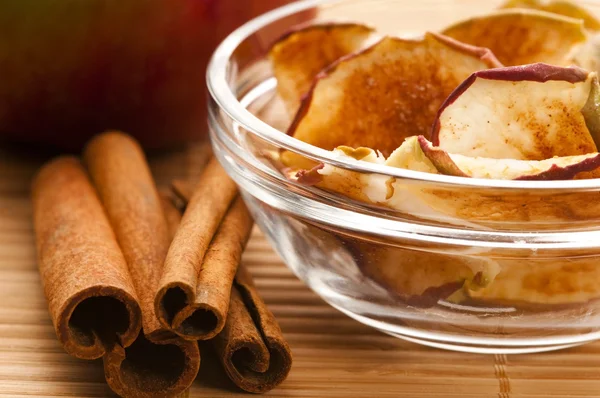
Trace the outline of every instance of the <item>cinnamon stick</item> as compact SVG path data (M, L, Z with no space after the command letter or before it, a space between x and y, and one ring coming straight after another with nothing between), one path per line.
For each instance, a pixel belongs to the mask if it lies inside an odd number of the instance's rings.
M156 312L162 324L181 336L190 339L211 339L224 327L229 304L231 288L241 253L248 239L252 225L251 218L240 198L232 205L237 194L237 188L234 182L229 178L216 159L212 159L202 174L194 191L166 257L164 271L155 301Z
M291 351L274 316L261 298L257 291L250 275L243 264L239 264L231 291L231 298L225 324L222 330L212 341L218 355L229 378L240 388L248 392L259 393L267 392L282 383L287 377L291 369L292 361ZM193 190L189 185L182 181L178 181L173 183L173 189L178 197L185 202Z
M122 133L105 133L93 139L85 148L84 159L93 182L96 187L127 263L141 307L143 332L129 348L116 344L104 357L104 366L107 382L117 394L129 397L145 397L172 396L182 393L190 386L197 374L200 362L200 356L197 344L178 337L160 324L154 310L154 298L170 241L169 229L161 201L142 150L134 140Z
M222 331L214 338L214 345L228 376L237 386L246 391L256 393L264 393L281 384L287 377L291 369L292 361L291 351L274 316L260 297L254 285L251 277L243 265L239 266L235 280L230 307L226 324Z
M173 239L180 224L182 216L182 209L178 208L175 204L175 199L167 192L160 192L160 197L161 203L165 216L170 238L170 242Z
M127 265L97 196L81 163L75 157L60 157L44 165L32 183L33 214L40 274L54 327L59 340L68 353L81 359L95 359L100 357L116 344L127 348L133 343L141 328L141 314L133 284L128 272Z

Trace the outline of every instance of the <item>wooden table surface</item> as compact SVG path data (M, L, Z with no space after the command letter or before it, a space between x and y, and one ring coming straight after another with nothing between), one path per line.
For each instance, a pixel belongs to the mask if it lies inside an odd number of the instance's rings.
M293 351L294 365L288 380L267 395L275 397L543 397L584 397L600 396L600 343L552 353L517 356L488 356L447 352L419 346L379 333L341 314L327 305L306 287L281 263L259 231L255 231L243 259L253 274L262 295L278 319ZM101 361L83 361L68 356L58 343L49 317L37 270L29 198L29 181L45 157L9 148L0 149L0 395L15 397L54 397L61 396L84 397L100 397L113 396L104 381ZM151 157L152 169L160 185L166 184L174 177L189 177L197 175L202 161L201 148L193 147L186 150ZM204 351L200 373L190 392L190 397L226 397L247 395L236 390L222 374L215 358Z

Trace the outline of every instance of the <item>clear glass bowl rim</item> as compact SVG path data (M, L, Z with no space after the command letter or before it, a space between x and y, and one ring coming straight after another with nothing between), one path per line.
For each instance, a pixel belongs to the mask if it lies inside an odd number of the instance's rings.
M345 169L362 173L373 173L398 178L460 187L495 188L522 190L600 190L600 179L544 181L529 181L497 180L448 176L414 171L366 162L352 162L339 158L331 152L306 143L290 136L264 122L247 110L240 102L228 83L227 74L229 62L234 52L243 41L264 27L280 19L320 5L340 3L344 0L302 0L277 8L245 23L229 35L215 50L208 65L206 77L209 93L220 109L250 133L272 144L316 161Z

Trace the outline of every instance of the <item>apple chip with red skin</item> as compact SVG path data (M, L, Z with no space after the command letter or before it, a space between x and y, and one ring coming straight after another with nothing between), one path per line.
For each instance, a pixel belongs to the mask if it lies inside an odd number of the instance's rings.
M525 222L529 228L542 230L568 228L586 228L597 225L600 221L600 204L594 191L555 193L549 191L524 196L520 190L508 192L489 188L461 188L460 193L453 188L438 187L434 184L412 184L398 178L392 178L385 175L360 173L330 165L320 165L310 170L295 172L295 177L300 182L371 205L386 208L412 218L471 228L487 227L508 230L522 230ZM593 176L600 170L600 156L596 153L581 156L579 161L565 162L560 157L544 163L532 161L520 161L501 159L480 159L464 157L465 163L457 162L468 171L472 161L483 163L487 168L486 161L494 165L486 170L478 170L474 177L484 178L503 173L505 178L538 179L562 179L573 176L582 177L589 173ZM363 148L354 151L361 154L358 160L348 155L350 149L335 149L341 160L375 163L433 174L463 175L457 172L450 172L434 158L430 160L419 141L422 137L411 137L386 159L374 151ZM504 170L513 166L513 162L519 162L517 170ZM494 162L505 163L499 167Z
M594 31L600 30L600 21L591 13L586 9L570 1L554 0L547 1L541 0L509 0L499 8L522 8L538 10L549 12L577 19L583 20L586 29Z
M390 37L386 37L369 48L340 60L316 77L311 90L302 103L287 133L310 144L329 150L342 146L371 148L387 155L400 146L406 137L417 135L428 135L439 106L458 84L475 71L500 66L488 49L470 46L434 33L427 33L423 38L412 40ZM281 160L288 166L311 168L312 163L296 155L284 152Z
M352 23L329 23L307 25L294 28L277 40L272 46L268 54L278 84L277 89L279 94L283 100L290 115L294 115L298 109L301 99L309 90L314 79L319 72L343 56L359 50L373 35L373 28L364 25Z
M480 187L445 188L430 184L407 184L401 179L394 179L387 182L385 188L388 193L385 200L378 203L391 209L427 220L471 228L487 227L508 230L523 230L525 222L528 228L541 230L571 228L587 228L596 226L600 221L600 205L595 191L563 192L559 193L548 191L523 194L522 190L507 190ZM430 173L467 177L540 180L595 177L600 172L600 154L594 153L574 157L558 158L541 161L528 161L509 159L485 159L452 155L434 147L422 137L411 137L385 161L385 165ZM382 184L363 180L369 187L370 192L375 192L377 187L383 192ZM430 149L437 151L434 156Z
M440 109L431 134L433 144L452 154L499 159L532 160L542 160L556 157L583 155L597 152L596 142L600 134L600 114L597 101L598 83L597 75L576 67L567 68L538 63L529 65L493 69L474 73L459 86L447 99Z
M474 45L489 48L503 65L510 66L530 64L540 62L556 65L567 66L571 64L571 54L588 39L582 20L567 17L556 14L535 10L521 9L505 9L489 14L472 18L453 25L443 30L442 34L449 36L457 40Z
M439 173L452 176L508 180L571 180L581 173L590 179L590 173L600 168L600 153L595 153L573 156L556 157L539 161L533 160L498 159L475 157L471 157L449 153L442 149L434 146L422 136L419 136L419 144L423 153L431 162Z

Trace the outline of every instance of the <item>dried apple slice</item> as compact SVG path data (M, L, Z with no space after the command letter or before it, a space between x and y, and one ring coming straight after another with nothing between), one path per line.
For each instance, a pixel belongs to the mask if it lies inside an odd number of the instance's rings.
M321 164L309 170L294 171L294 176L299 182L310 185L314 185L325 190L338 193L355 200L370 203L377 203L386 199L391 193L386 182L389 178L385 176L367 175L328 165ZM335 149L333 152L339 158L351 162L365 162L382 164L385 159L381 154L371 149L362 147L354 149L349 147L342 146Z
M515 180L571 180L581 173L586 173L586 178L593 178L599 174L588 173L600 169L600 154L596 153L575 156L557 157L538 161L532 160L528 161L511 159L496 159L476 157L468 157L463 155L451 154L439 147L435 147L421 135L418 139L422 152L441 174L456 176L490 179Z
M542 62L557 65L566 66L570 64L571 53L576 50L577 46L585 42L587 38L582 20L567 17L551 13L536 10L520 9L506 9L482 16L476 17L460 22L445 29L442 33L463 42L478 46L489 48L496 56L501 63L507 66L521 65Z
M485 286L490 282L498 271L496 263L487 259L461 255L449 255L413 250L407 248L382 246L372 243L365 244L362 240L347 238L344 245L354 252L359 267L364 275L396 296L412 305L419 306L429 306L435 304L438 300L447 298L464 286L468 286L472 289ZM394 191L395 180L386 176L371 174L363 174L328 165L320 165L310 170L297 173L298 181L340 194L352 199L372 204L385 206L393 194L402 195L404 192ZM436 169L422 152L417 137L410 137L384 162L388 165L426 172L437 173ZM351 162L365 162L381 164L385 161L382 155L368 148L337 147L333 152L341 159ZM407 191L408 196L401 201L400 209L410 212L418 208L419 198L412 195L419 192Z
M431 306L441 299L446 299L464 287L474 291L485 287L492 282L499 271L499 267L495 261L488 259L465 255L450 255L398 247L382 246L370 243L348 241L346 246L355 252L355 257L359 259L358 265L364 275L398 297L415 306Z
M310 169L299 170L295 169L288 169L285 174L290 178L307 185L312 185L325 190L341 194L352 199L372 204L384 204L393 194L392 185L394 179L384 175L364 174L333 166L320 164ZM340 159L352 163L366 162L380 164L412 170L438 174L438 170L423 152L417 136L406 138L404 143L391 154L387 161L381 153L372 149L363 147L357 148L342 146L336 148L331 152Z
M308 92L315 76L322 70L341 57L359 50L373 34L373 28L364 25L352 23L328 23L326 24L317 24L293 28L273 44L269 52L269 56L278 85L277 89L279 94L282 98L290 115L295 114L299 106L302 96Z
M559 193L546 191L524 196L522 191L507 191L500 189L461 188L460 192L451 187L440 187L426 183L420 184L375 174L363 174L328 165L321 165L310 170L290 173L299 181L373 206L384 207L410 218L430 221L469 228L490 228L508 230L522 230L525 222L530 229L551 230L572 228L583 229L597 226L600 221L600 203L596 200L597 193L593 191ZM423 151L417 137L411 137L386 160L374 151L361 148L356 153L369 153L365 156L347 155L350 149L339 149L334 151L349 161L383 163L388 166L436 174L440 173ZM582 171L592 169L598 162L598 154L582 156L583 165L570 167L567 172L561 171L562 177L571 177L579 167ZM577 178L598 178L600 167L591 172L578 172ZM549 174L554 172L551 165L545 174L539 173L530 178L557 178Z
M598 152L594 139L600 135L598 130L600 114L595 96L598 84L597 75L576 67L566 68L537 63L530 65L494 69L474 73L451 94L440 109L432 130L432 143L453 154L500 159L543 160L558 156L572 156Z
M470 228L490 227L495 229L522 230L525 222L529 228L536 228L541 230L593 226L600 222L600 204L596 205L595 192L572 192L560 195L550 192L523 196L523 192L517 190L509 192L488 188L482 189L465 187L460 189L439 187L429 184L415 184L407 183L401 179L386 180L386 199L377 204L420 219ZM453 170L447 166L438 164L444 160L428 157L420 142L424 137L411 137L385 161L385 165L432 173L443 173L458 176L466 176L469 171L473 177L485 177L486 170L476 170L477 165L468 165L473 160L465 157L467 165L457 163L466 169ZM530 169L524 166L523 161L508 160L510 166L519 161L519 168L515 170L503 170L500 166L486 172L497 174L513 174L504 178L518 177L533 179L566 178L574 176L581 178L590 178L599 177L600 159L598 153L582 156L580 164L554 174L556 169L550 165L543 173L529 172L530 176L516 174L526 174ZM384 189L380 183L370 185L371 192ZM506 160L491 159L490 162ZM593 169L592 173L584 171Z
M571 63L590 71L600 72L600 32L590 36L587 41L576 49L572 54L570 60Z
M415 40L386 37L364 51L342 59L317 77L310 92L304 100L288 132L296 138L322 148L330 150L342 145L353 147L369 147L388 155L402 143L406 137L414 135L428 135L437 110L444 100L460 82L473 72L499 65L489 50L466 45L433 33L427 33L423 38ZM311 163L290 153L282 153L282 159L285 164L308 168Z
M490 227L495 229L514 230L523 230L525 223L528 228L543 230L559 230L573 228L596 228L600 219L600 205L595 198L597 193L593 191L559 193L548 191L524 194L521 190L506 191L501 189L464 187L460 189L439 187L428 184L411 184L398 179L387 182L386 188L389 192L385 200L377 204L423 219L470 228ZM457 157L451 158L458 171L439 165L441 160L427 157L417 137L411 137L401 148L393 153L386 161L386 165L406 168L421 171L438 173L442 171L447 174L458 175L470 173L474 177L485 177L486 170L472 169L459 162L455 163ZM599 178L600 154L594 153L579 157L581 162L575 165L561 164L561 158L544 161L549 167L538 173L530 171L528 175L521 175L521 179L564 179L575 176L577 178ZM509 160L511 168L518 161L520 166L515 170L503 170L500 166L486 172L497 174L513 174L506 178L517 177L518 172L527 174L528 170L522 167L528 162ZM371 191L376 190L375 186L370 186ZM552 168L553 164L560 163L557 167Z
M599 256L587 257L551 259L529 259L526 267L522 260L501 260L500 271L491 284L475 290L465 289L466 295L481 301L508 304L518 304L559 305L583 303L600 297L600 267L598 267Z
M451 299L462 291L472 300L510 305L560 305L585 302L600 297L598 258L589 257L557 260L539 258L534 266L525 268L520 260L487 258L474 253L446 254L431 251L423 252L409 248L385 246L359 239L344 238L345 246L352 251L362 273L370 279L410 305L428 307L443 299ZM423 189L391 179L383 180L329 166L325 174L317 174L323 167L309 172L318 178L307 182L320 184L325 189L331 190L368 202L376 202L398 210L438 220L448 219L466 226L464 220L487 223L497 221L504 223L516 222L521 228L524 222L532 229L549 225L555 229L558 222L572 222L595 218L592 223L595 227L600 213L595 201L596 193L572 193L558 196L551 194L545 197L515 195L511 197L492 191L478 194L464 190L459 194L438 189ZM421 147L423 138L411 137L386 160L387 165L434 173L438 172ZM366 149L337 148L338 155L356 160L382 163L382 157L374 151ZM372 193L366 196L367 186Z
M499 8L519 8L534 9L553 13L577 19L583 20L586 29L595 31L600 30L600 21L590 12L586 9L570 1L559 1L523 0L510 0Z

